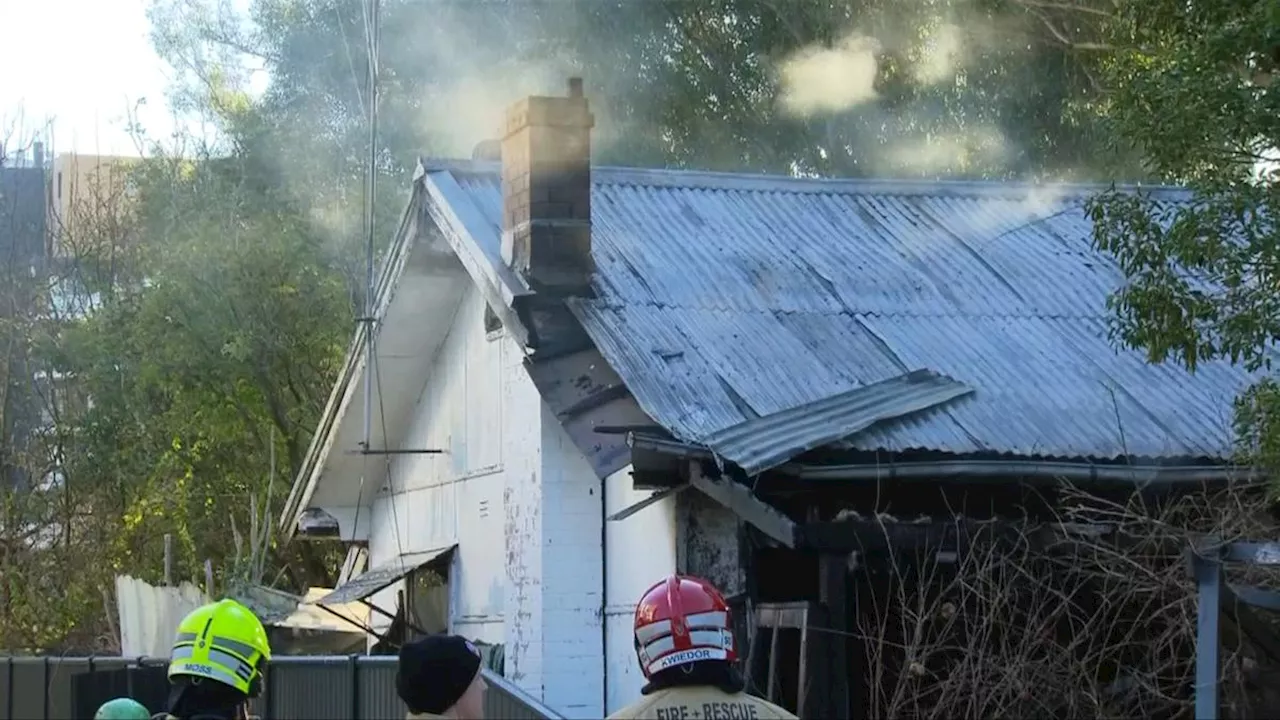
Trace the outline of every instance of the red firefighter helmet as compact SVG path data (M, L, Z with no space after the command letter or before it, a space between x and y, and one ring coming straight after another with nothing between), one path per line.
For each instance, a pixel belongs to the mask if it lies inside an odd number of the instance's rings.
M699 661L733 661L737 659L729 609L721 593L707 581L697 577L673 575L656 583L645 592L636 607L634 629L636 649L641 668L646 678L662 670Z

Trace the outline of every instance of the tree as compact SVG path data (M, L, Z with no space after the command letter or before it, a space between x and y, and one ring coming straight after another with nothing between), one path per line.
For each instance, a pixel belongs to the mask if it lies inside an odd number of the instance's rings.
M101 617L102 600L93 567L70 530L79 519L76 506L68 503L61 463L65 428L60 424L59 377L46 362L40 348L57 332L57 308L46 255L46 174L39 140L44 130L32 133L19 118L0 135L0 387L4 390L0 403L0 510L0 647L17 650L39 650L64 642L89 651L106 649L97 636L95 623L80 620Z
M1104 47L1075 37L1096 35L1107 16L1086 2L1078 5L954 0L909 3L752 0L748 2L666 3L672 33L659 62L663 100L649 122L659 124L673 140L668 160L682 165L850 176L1074 176L1126 170L1124 163L1101 164L1099 129L1092 109L1101 93L1093 74Z
M205 559L228 560L236 553L227 526L229 517L248 528L251 497L261 506L287 489L290 469L299 467L352 326L349 298L328 239L288 203L250 160L206 157L189 159L156 156L136 169L136 266L105 292L97 309L64 331L56 354L60 366L94 402L87 406L68 473L81 487L92 488L94 509L108 516L124 518L123 531L102 536L114 567L153 577L160 565L160 537L172 532L179 541L179 569L192 577ZM293 585L323 584L325 572L293 566Z
M1096 74L1111 46L1101 40L1114 6L1106 0L1051 4L1030 0L924 0L912 3L832 0L709 2L597 0L534 0L478 3L384 0L382 11L379 153L391 187L400 186L417 156L467 156L473 144L496 132L505 105L530 92L561 92L565 76L584 74L598 120L595 141L598 163L848 175L1076 176L1100 172L1133 174L1131 160L1102 152L1105 131L1095 120L1103 89ZM190 88L209 88L212 75L237 76L220 68L251 62L269 68L272 83L254 110L293 181L313 192L339 178L353 184L362 173L367 139L367 52L362 2L259 0L246 18L220 5L158 0L153 6L159 48L171 62L190 71Z
M1121 4L1110 32L1115 44L1125 49L1110 56L1103 77L1112 90L1105 110L1119 147L1139 149L1155 177L1191 188L1185 203L1158 202L1148 195L1108 192L1091 205L1097 245L1114 256L1128 281L1112 298L1116 335L1123 344L1146 351L1151 362L1176 361L1193 370L1202 362L1221 357L1252 369L1269 368L1280 331L1280 301L1275 280L1280 270L1280 235L1276 222L1280 201L1275 155L1280 143L1280 100L1275 83L1280 65L1280 6L1261 0L1182 3L1171 0L1137 0ZM1280 391L1270 378L1249 389L1237 402L1237 425L1244 453L1272 469L1280 468L1280 429L1272 419L1280 408Z
M169 518L181 509L195 539L229 510L202 511L196 500L228 493L241 498L262 478L271 437L277 438L282 475L297 473L306 438L332 378L330 366L363 298L365 176L369 162L369 59L379 57L379 121L373 152L380 190L373 201L376 246L381 252L401 210L409 172L419 156L467 156L476 142L496 136L505 106L526 93L561 93L566 76L584 74L597 118L595 157L599 163L845 175L1053 176L1096 171L1103 141L1094 110L1102 94L1098 76L1112 5L1105 0L1050 4L1023 0L840 1L642 2L615 0L484 2L381 1L381 32L373 38L369 4L332 0L256 0L247 16L213 0L152 0L151 14L157 51L178 70L177 104L210 120L220 130L220 143L197 165L154 163L141 187L140 245L132 277L91 321L67 336L66 361L94 397L114 399L91 410L80 471L117 490L109 508ZM323 576L320 558L294 563L296 583ZM156 528L149 528L129 544L129 553L154 552ZM298 290L278 313L266 313L278 285ZM255 67L270 73L265 92L251 92ZM334 304L341 289L348 302L343 310ZM224 239L241 238L253 251Z

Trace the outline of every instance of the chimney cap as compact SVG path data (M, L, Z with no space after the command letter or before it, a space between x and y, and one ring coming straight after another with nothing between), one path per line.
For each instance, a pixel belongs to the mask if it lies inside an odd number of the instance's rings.
M580 98L584 96L583 87L583 79L580 77L570 77L568 81L568 96L572 98Z

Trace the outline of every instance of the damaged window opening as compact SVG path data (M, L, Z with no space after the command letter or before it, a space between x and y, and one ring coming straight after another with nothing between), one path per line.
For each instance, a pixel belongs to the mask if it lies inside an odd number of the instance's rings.
M486 304L484 315L484 326L486 334L490 340L500 336L503 331L502 321L493 309L491 305Z

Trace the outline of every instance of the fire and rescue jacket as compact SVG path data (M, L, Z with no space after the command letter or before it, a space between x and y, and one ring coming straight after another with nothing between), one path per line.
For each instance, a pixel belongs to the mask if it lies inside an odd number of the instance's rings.
M745 693L729 693L713 686L684 686L667 688L650 693L637 702L610 715L609 720L797 720L797 716L770 702Z

